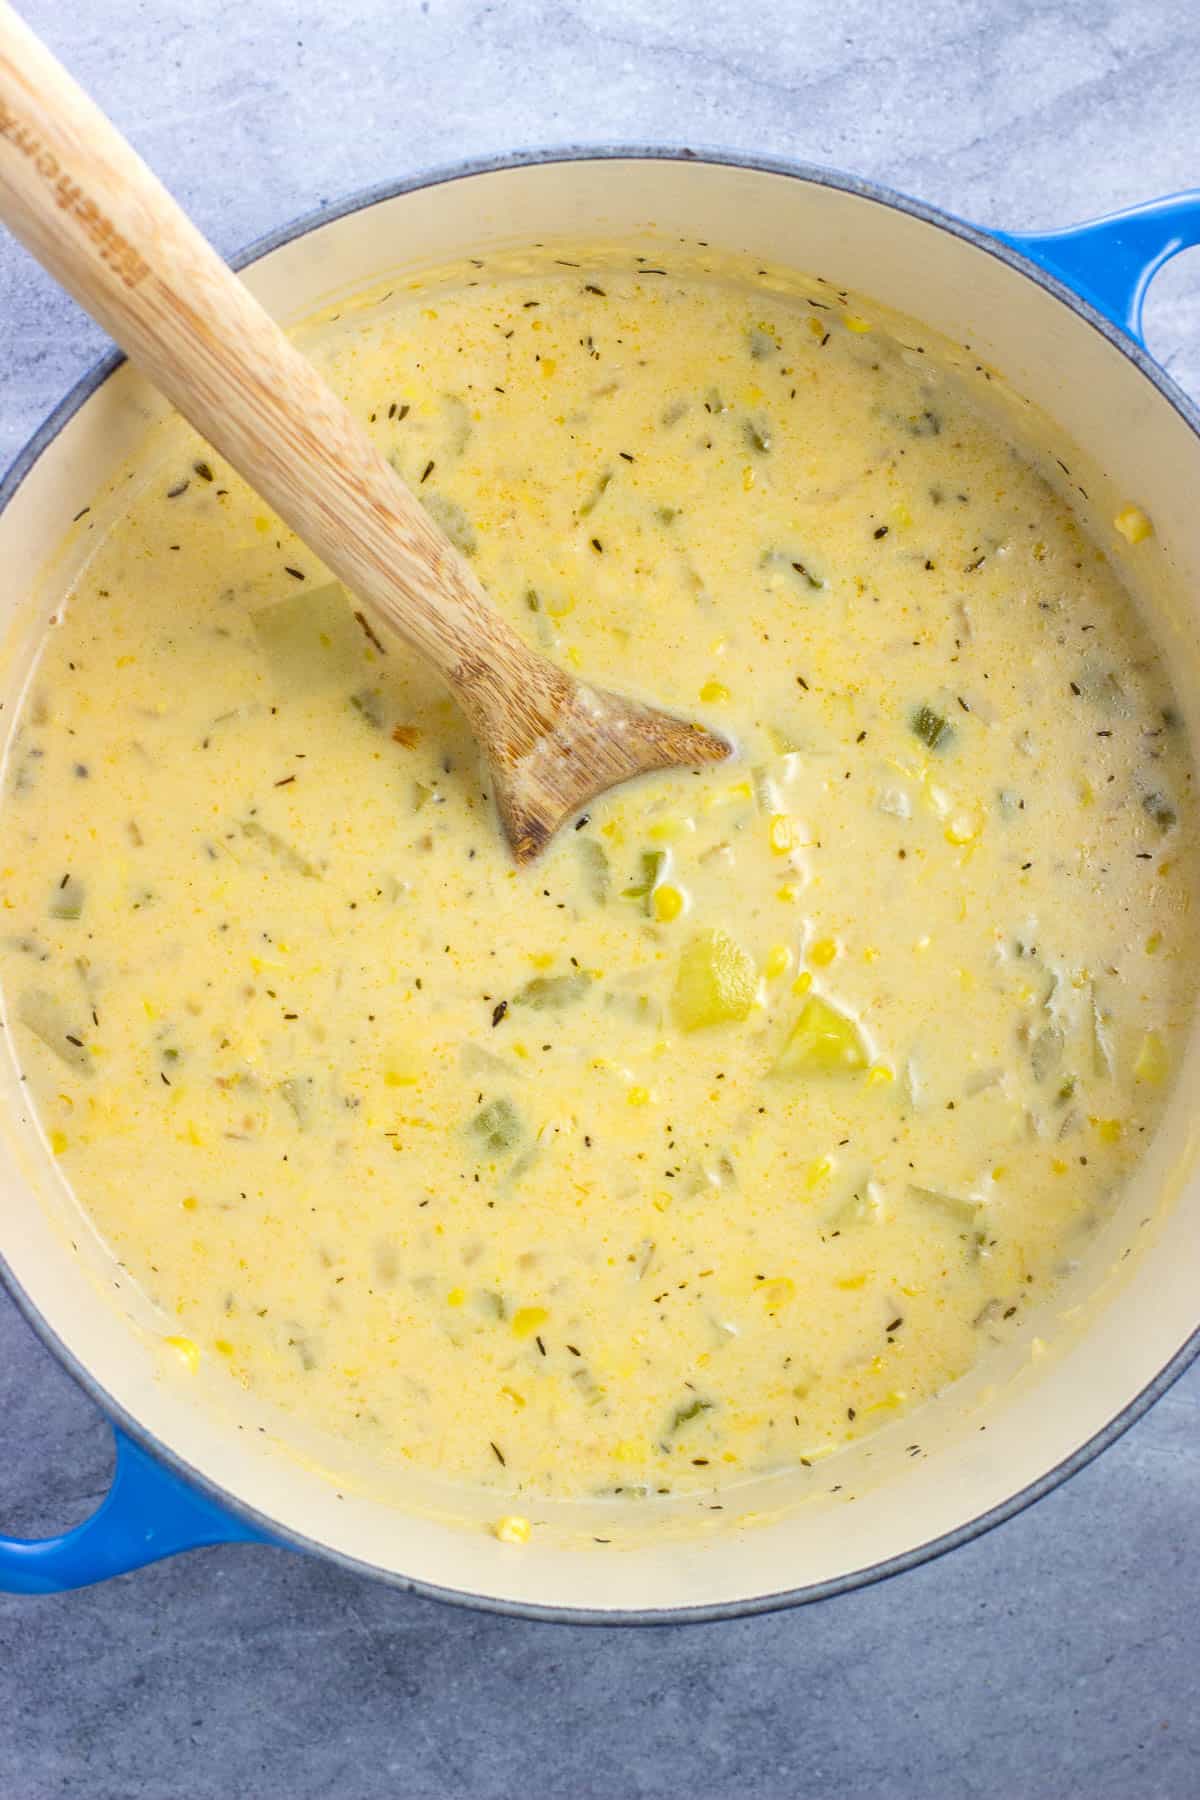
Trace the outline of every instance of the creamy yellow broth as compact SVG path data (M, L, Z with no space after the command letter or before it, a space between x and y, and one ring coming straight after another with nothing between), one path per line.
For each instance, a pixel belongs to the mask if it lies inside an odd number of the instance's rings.
M311 556L213 453L176 423L152 445L47 643L11 749L0 832L4 916L0 968L19 1059L61 1170L190 1365L212 1360L257 1396L388 1459L508 1490L559 1495L700 1491L826 1455L942 1390L1043 1301L1114 1200L1156 1121L1193 1002L1195 848L1191 766L1164 670L1111 564L922 338L825 288L770 295L715 280L547 263L541 269L393 299L385 314L348 314L315 354L522 633L567 665L710 723L736 740L737 764L652 780L597 803L526 873L508 863L466 728L432 678L397 645L379 646Z

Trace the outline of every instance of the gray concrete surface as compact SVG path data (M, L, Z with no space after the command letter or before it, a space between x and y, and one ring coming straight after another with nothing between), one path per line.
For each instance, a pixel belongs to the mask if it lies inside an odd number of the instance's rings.
M937 1563L864 1593L778 1617L669 1631L588 1631L505 1621L418 1602L282 1551L204 1551L79 1595L34 1602L0 1598L0 1795L5 1800L265 1800L609 1797L714 1800L964 1800L968 1797L1187 1800L1200 1793L1196 1589L1200 1560L1200 1371L1194 1371L1100 1462L1014 1523ZM1176 0L927 0L918 10L897 0L567 0L335 0L297 8L290 0L25 0L25 9L225 250L354 187L469 154L582 139L688 141L762 150L855 169L982 221L1048 227L1200 181L1200 13ZM0 1298L0 1528L36 1534L83 1516L104 1488L109 1459L107 1428ZM0 241L0 460L5 461L100 348L100 336L7 239ZM1151 302L1151 344L1193 391L1200 390L1200 257L1169 270Z

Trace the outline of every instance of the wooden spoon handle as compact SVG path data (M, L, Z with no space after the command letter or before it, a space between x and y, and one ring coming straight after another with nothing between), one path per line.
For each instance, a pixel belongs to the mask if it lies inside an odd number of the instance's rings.
M492 607L464 561L309 362L295 349L108 120L8 5L0 0L0 217L59 281L94 315L159 388L384 624L409 641L447 677L485 737L511 709L514 685L528 700L535 735L537 715L558 705L564 677L527 649Z

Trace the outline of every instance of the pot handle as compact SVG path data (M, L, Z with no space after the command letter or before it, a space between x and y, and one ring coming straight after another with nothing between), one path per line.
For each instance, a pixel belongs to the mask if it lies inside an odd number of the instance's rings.
M1200 190L1190 190L1073 227L1047 233L1027 234L997 232L993 234L1070 287L1143 347L1142 312L1145 296L1155 274L1179 251L1200 245Z
M110 1490L96 1512L79 1526L57 1536L35 1541L0 1537L0 1593L49 1594L87 1586L177 1553L207 1545L234 1542L270 1543L266 1535L237 1519L159 1463L115 1427L116 1467Z

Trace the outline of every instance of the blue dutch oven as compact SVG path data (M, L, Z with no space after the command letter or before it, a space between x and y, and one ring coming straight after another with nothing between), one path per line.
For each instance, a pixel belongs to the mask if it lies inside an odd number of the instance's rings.
M0 1538L0 1589L35 1594L80 1587L197 1546L249 1541L300 1547L423 1593L532 1616L638 1622L736 1615L840 1592L916 1564L1009 1517L1090 1460L1160 1396L1200 1348L1200 1187L1194 1175L1195 1045L1164 1122L1108 1239L1078 1274L1075 1319L1031 1323L1050 1347L1035 1367L1020 1344L1011 1367L968 1377L922 1411L920 1461L882 1434L843 1454L840 1496L784 1476L732 1492L719 1526L690 1535L664 1510L612 1557L591 1543L610 1522L599 1503L540 1507L535 1542L516 1552L487 1531L496 1496L449 1496L418 1477L344 1469L242 1414L229 1396L172 1370L126 1289L115 1299L111 1258L78 1227L10 1072L0 1096L0 1272L24 1316L114 1421L117 1457L113 1486L93 1518L42 1542ZM1030 236L980 229L897 194L829 172L718 152L588 149L461 166L374 191L273 234L240 259L246 280L276 315L291 321L388 277L501 246L554 239L692 241L829 277L962 341L1045 414L1044 428L1073 469L1081 455L1103 489L1150 504L1156 524L1155 627L1177 671L1181 705L1200 692L1200 416L1144 349L1141 310L1152 277L1175 253L1200 243L1200 193L1184 193L1071 229ZM0 564L20 647L0 677L9 718L55 595L34 616L27 603L69 520L126 457L158 403L127 364L110 357L81 382L42 427L0 484Z

